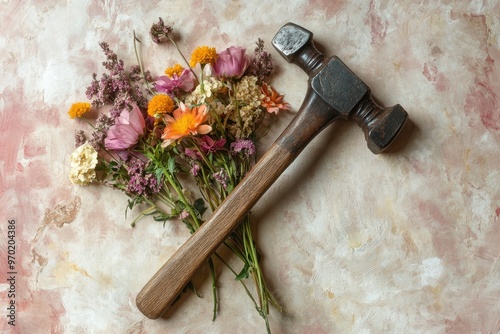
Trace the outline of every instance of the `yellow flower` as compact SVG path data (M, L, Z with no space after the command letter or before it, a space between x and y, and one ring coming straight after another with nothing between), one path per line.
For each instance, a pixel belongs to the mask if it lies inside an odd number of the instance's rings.
M173 113L173 117L169 115L165 116L166 127L161 138L165 141L162 146L167 146L176 140L189 135L206 134L212 130L211 126L202 123L206 121L208 114L206 107L204 104L198 107L194 107L190 109L181 102L179 107Z
M214 63L218 56L215 48L206 46L201 46L196 48L193 52L191 56L190 65L191 67L195 67L198 62L202 65L208 64L210 63Z
M170 113L174 108L174 103L171 97L167 95L161 94L157 94L159 95L156 95L149 101L148 106L148 115L154 117L161 114Z
M91 109L91 107L90 103L86 102L76 102L78 103L73 103L68 112L69 115L72 120L76 117L81 117Z
M184 69L180 64L176 64L172 67L170 67L165 70L165 73L168 77L172 78L176 73L179 77L181 75Z

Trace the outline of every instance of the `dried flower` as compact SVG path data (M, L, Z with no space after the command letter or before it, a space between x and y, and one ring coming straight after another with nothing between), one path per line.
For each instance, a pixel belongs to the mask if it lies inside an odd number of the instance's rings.
M89 142L96 151L100 152L105 145L105 140L107 136L108 129L115 123L115 118L112 118L102 113L98 117L94 126L94 130L91 138Z
M273 113L277 114L281 110L288 110L292 107L287 103L283 101L284 95L278 94L274 88L270 85L264 82L259 90L265 95L262 101L261 105L266 108L269 113Z
M148 115L153 117L157 117L162 114L170 113L174 108L174 104L172 99L169 95L160 94L153 96L153 97L148 104Z
M164 22L160 16L158 23L153 24L150 30L149 34L153 41L154 42L158 44L162 42L162 38L168 38L171 33L172 33L173 29L171 26L165 26Z
M212 175L217 182L218 183L225 189L227 189L228 176L226 171L224 170L226 169L220 169L219 172L217 172L213 174Z
M75 133L74 137L75 139L75 147L78 147L84 144L87 140L87 139L83 130L77 130Z
M201 169L200 165L196 164L193 164L190 170L190 172L192 175L192 176L196 177L198 174L200 169Z
M231 46L229 48L218 54L218 58L213 65L213 70L216 77L229 78L233 77L236 78L240 78L245 72L250 63L250 58L246 55L245 48Z
M252 140L246 139L237 139L237 140L230 144L230 152L235 155L239 153L241 153L247 157L253 156L256 152L256 148Z
M256 47L254 52L254 56L249 67L248 72L249 74L257 77L260 84L265 78L271 75L273 68L272 56L264 50L264 41L259 37L256 43L257 47Z
M219 92L223 91L225 88L224 83L218 80L214 77L206 77L203 81L203 86L199 85L185 98L185 102L195 105L196 104L202 104L208 102L214 102L214 95Z
M115 120L115 124L109 128L105 142L105 148L113 150L122 150L130 148L135 145L136 145L140 137L144 134L145 126L145 121L143 116L138 107L134 105L131 111L124 110L119 117Z
M198 63L202 65L210 64L215 62L218 56L215 48L206 46L201 46L196 48L193 52L191 56L190 65L191 67L195 67Z
M91 109L91 107L90 103L86 102L76 102L78 103L73 103L68 112L69 115L72 120L76 117L81 117Z
M169 94L177 95L180 91L189 92L193 89L195 84L193 75L190 70L183 69L179 76L176 72L172 72L170 76L161 76L157 79L155 83L155 87L158 92L163 92Z
M161 138L164 140L163 146L167 146L176 140L189 135L206 134L212 130L211 126L203 124L207 119L208 113L206 105L203 105L189 109L185 104L181 102L179 107L173 113L173 117L166 115L165 118L166 127Z
M147 164L140 159L133 159L133 160L128 169L128 172L130 179L127 185L127 192L137 195L142 196L150 197L150 196L159 192L161 188L161 184L153 174L147 172Z
M71 169L70 174L70 179L73 184L81 186L85 186L91 183L96 177L95 168L98 162L98 154L90 144L86 143L77 148L70 156Z

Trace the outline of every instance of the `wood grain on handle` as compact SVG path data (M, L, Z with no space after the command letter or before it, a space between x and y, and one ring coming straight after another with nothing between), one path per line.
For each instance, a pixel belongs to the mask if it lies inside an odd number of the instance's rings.
M194 274L228 237L254 205L272 184L291 163L308 143L327 125L338 116L319 98L314 94L308 94L310 98L305 101L294 119L283 133L212 215L172 256L160 269L141 290L136 299L137 308L148 318L155 319L161 316L175 300Z

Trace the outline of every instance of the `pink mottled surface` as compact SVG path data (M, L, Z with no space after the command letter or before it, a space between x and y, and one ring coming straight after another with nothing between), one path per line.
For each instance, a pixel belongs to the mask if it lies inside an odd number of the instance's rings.
M220 279L221 308L218 319L212 323L206 267L197 279L205 298L187 297L169 319L148 320L135 307L134 298L143 285L188 236L186 228L174 222L165 226L145 219L133 230L124 216L127 197L110 189L72 186L68 177L74 130L82 125L68 118L66 112L71 103L85 99L85 88L103 59L97 43L104 40L129 64L134 64L132 30L143 40L142 54L147 67L159 74L176 56L172 47L155 47L146 36L151 23L161 16L181 34L180 46L186 51L203 44L220 48L235 44L252 49L255 38L262 37L268 45L279 28L289 20L312 30L321 49L328 55L336 54L368 84L383 105L403 104L416 126L408 144L400 152L375 156L368 150L359 128L344 122L329 128L314 140L255 208L254 216L267 279L288 313L270 312L272 333L500 333L500 5L498 1L304 1L166 1L162 2L104 1L5 1L0 4L0 135L1 139L0 186L1 238L0 329L6 333L264 333L263 322L240 287L225 269ZM8 218L17 220L17 316L15 328L7 325L6 242ZM297 111L306 92L306 75L271 49L279 70L272 81ZM261 148L265 149L294 116L288 113L282 119Z

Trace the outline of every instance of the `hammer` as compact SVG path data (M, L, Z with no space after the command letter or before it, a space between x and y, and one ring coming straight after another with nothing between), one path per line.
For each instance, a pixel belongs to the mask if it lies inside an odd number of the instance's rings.
M148 318L155 319L161 316L176 299L196 271L213 254L271 185L294 160L307 144L328 125L339 118L356 121L363 131L370 150L376 154L385 150L393 141L403 127L408 117L406 112L399 104L391 107L385 108L374 102L369 87L359 78L336 56L327 58L315 48L311 32L293 23L288 23L279 30L271 43L288 62L296 64L306 72L309 77L307 94L303 103L296 115L289 125L213 214L170 258L140 291L136 299L137 308Z

